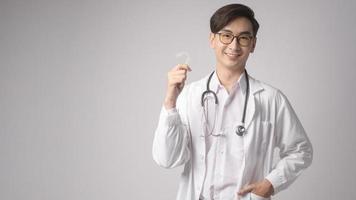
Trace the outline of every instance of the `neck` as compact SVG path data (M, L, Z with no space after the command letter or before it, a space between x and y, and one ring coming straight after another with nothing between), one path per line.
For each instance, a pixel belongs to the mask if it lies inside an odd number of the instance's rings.
M225 88L229 93L233 86L240 77L244 72L245 68L232 69L224 67L217 67L216 70L216 72L220 82Z

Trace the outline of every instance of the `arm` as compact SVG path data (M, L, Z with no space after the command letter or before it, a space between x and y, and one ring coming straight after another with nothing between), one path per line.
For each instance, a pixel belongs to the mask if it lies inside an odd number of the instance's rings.
M168 87L164 105L161 110L159 121L155 134L153 142L153 148L152 150L153 158L158 165L165 168L172 168L183 164L190 159L189 140L188 124L186 114L187 116L187 95L188 91L187 86L183 89L187 71L191 69L187 66L178 65L168 73Z
M294 182L301 172L311 164L313 156L313 151L312 146L305 132L305 131L296 115L287 98L279 91L278 91L276 96L277 100L277 104L278 112L276 118L276 144L280 149L280 155L281 159L276 166L270 173L266 178L273 186L275 194L284 189Z

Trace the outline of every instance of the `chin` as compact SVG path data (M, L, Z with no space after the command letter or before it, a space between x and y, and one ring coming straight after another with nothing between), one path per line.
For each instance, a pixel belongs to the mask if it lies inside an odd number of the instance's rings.
M241 63L236 64L238 63L227 63L226 62L225 67L232 70L243 69L244 67L244 65L239 64Z
M242 63L241 60L237 59L238 60L233 60L227 59L228 60L224 60L223 64L225 64L223 65L230 69L238 69L243 67L244 65L243 61Z
M244 69L245 63L241 62L241 60L233 60L226 58L228 59L221 59L219 60L220 66L221 66L226 69L233 70Z

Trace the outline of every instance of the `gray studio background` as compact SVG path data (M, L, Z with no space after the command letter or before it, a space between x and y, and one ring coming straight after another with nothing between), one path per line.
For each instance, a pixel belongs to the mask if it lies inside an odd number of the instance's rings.
M169 170L158 167L152 159L151 150L153 136L165 92L167 71L182 60L176 59L176 54L182 51L188 52L191 58L190 64L193 70L190 74L188 82L199 79L213 70L215 60L213 52L208 46L209 20L215 10L231 1L136 1L24 0L0 0L0 200L76 200L151 199L160 200L175 199L181 167ZM278 194L276 200L294 200L355 199L355 139L356 85L353 80L356 74L355 1L286 1L282 0L262 1L239 1L252 7L261 26L255 53L250 58L247 68L251 75L282 90L288 97L309 135L314 147L314 160L312 165L289 189Z

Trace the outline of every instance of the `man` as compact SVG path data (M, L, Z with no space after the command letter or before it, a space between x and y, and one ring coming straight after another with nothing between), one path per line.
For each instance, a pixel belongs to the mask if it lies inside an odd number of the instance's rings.
M199 81L184 86L187 75L191 68L187 65L178 65L169 71L167 91L153 143L153 158L161 167L172 168L185 164L176 200L220 199L224 200L237 199L269 199L273 195L286 188L300 175L301 171L311 164L313 152L311 144L301 124L286 97L277 89L249 76L245 70L246 64L249 54L253 53L256 43L256 37L259 25L254 16L254 12L247 6L239 4L231 4L218 9L210 19L210 46L215 51L216 61L216 71ZM277 160L275 154L279 150L279 155Z

